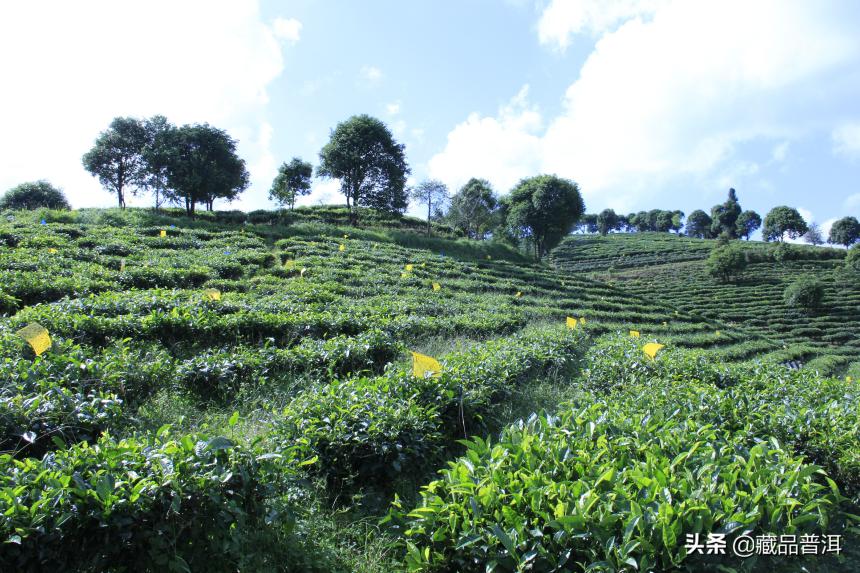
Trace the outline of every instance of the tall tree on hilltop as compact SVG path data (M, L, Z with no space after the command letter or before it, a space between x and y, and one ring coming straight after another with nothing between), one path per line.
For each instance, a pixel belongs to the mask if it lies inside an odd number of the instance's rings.
M724 234L730 238L737 238L737 220L742 211L734 188L730 188L726 202L720 205L715 205L711 210L712 228L710 233L714 236Z
M779 206L774 208L766 215L763 225L763 236L766 241L776 240L780 242L784 241L786 235L792 239L796 239L807 232L808 226L800 214L796 209L786 206Z
M139 120L129 117L116 117L106 130L100 133L93 146L82 158L82 163L85 169L98 178L103 187L116 194L119 208L126 208L126 192L129 187L142 186L146 173L143 153L146 143L146 132L144 126Z
M532 243L537 260L541 260L545 254L559 243L564 236L568 234L585 211L584 203L576 183L553 175L542 175L524 179L514 188L506 199L508 207L507 218L507 225L520 238Z
M404 146L397 143L383 122L367 115L358 115L338 124L331 134L330 141L320 150L320 163L317 172L320 177L339 179L342 192L346 198L352 225L357 224L356 207L365 205L400 214L407 207L406 179L410 171L405 158Z
M448 188L445 184L437 180L425 180L418 184L410 193L411 197L420 203L427 205L427 235L431 235L431 218L434 206L439 210L449 198Z
M618 217L614 210L610 209L605 209L597 215L596 224L601 235L606 235L617 227L618 223Z
M482 179L472 178L452 197L446 220L451 226L460 230L469 238L483 239L489 230L495 226L497 212L499 204L495 194L489 182Z
M152 190L154 197L154 207L156 211L169 199L168 190L167 166L170 152L169 145L171 134L176 128L163 116L157 115L143 121L144 134L145 138L143 153L144 165L140 183L141 188Z
M742 212L738 217L736 224L736 236L749 240L752 234L761 227L762 221L761 217L754 211L748 210Z
M294 209L297 197L308 195L311 191L311 180L313 172L312 164L304 161L297 157L293 157L289 163L285 162L280 166L269 193L269 199L274 201L280 205L289 205L290 210Z
M831 227L828 240L832 244L839 244L848 247L860 240L860 223L854 216L847 216L835 221Z
M688 216L686 226L686 234L691 237L706 238L710 238L711 236L712 221L709 215L701 210L695 210Z
M215 199L231 201L247 188L250 179L244 162L236 153L236 142L224 131L206 124L184 125L169 132L165 142L165 167L172 200L184 204L187 215L194 216L197 203L203 203L207 210L212 210Z
M808 243L816 246L821 245L825 242L819 225L813 221L808 224L807 232L803 236L804 240Z

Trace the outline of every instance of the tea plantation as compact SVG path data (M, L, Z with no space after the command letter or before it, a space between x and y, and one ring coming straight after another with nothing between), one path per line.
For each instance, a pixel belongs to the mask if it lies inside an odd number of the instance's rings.
M464 240L439 227L435 238L419 235L419 225L364 216L364 228L343 227L336 212L202 214L198 220L132 209L2 213L0 235L0 571L596 571L853 571L859 569L860 388L849 367L857 359L860 288L840 272L841 256L754 262L741 282L722 286L695 273L713 242L657 237L569 240L554 253L553 266L535 264L505 245ZM782 284L807 271L826 283L825 306L812 315L794 316L783 307ZM817 554L735 556L729 550L737 537L791 536ZM714 555L687 549L687 535L724 535L729 551ZM50 347L40 354L19 330L38 324L50 334ZM416 376L409 351L438 358L436 372ZM789 369L780 362L812 359L820 368ZM651 357L642 350L646 342L664 345Z

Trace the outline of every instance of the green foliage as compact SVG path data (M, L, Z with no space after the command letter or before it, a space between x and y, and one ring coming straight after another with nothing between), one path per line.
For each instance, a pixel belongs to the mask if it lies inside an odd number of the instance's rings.
M772 209L765 217L762 231L765 241L783 241L786 235L792 239L796 239L807 232L808 226L796 209L785 206L779 206Z
M405 188L406 178L410 172L405 157L403 145L397 143L383 122L367 115L358 115L338 124L332 132L330 140L320 151L320 164L317 171L319 176L341 180L341 191L347 199L347 207L368 206L385 212L402 213L407 206L407 197Z
M616 229L619 222L616 213L611 209L605 209L598 214L596 220L597 228L601 235L607 235L612 230Z
M747 261L743 250L733 245L717 246L712 251L705 263L709 274L719 279L723 282L728 282L736 280L740 277L747 266Z
M848 247L860 240L860 223L855 217L847 216L835 221L831 227L829 235L828 242L832 244L839 244Z
M754 211L748 210L741 212L737 219L736 226L736 236L743 239L749 240L753 233L761 227L762 221L760 215Z
M269 193L269 199L274 201L280 205L289 205L291 210L295 207L296 198L307 195L311 192L311 181L313 169L310 163L303 161L297 157L293 157L289 163L284 163L280 166Z
M712 236L711 231L713 223L711 217L701 210L695 210L688 216L686 226L686 234L691 237L704 238L709 238Z
M103 187L116 194L119 208L124 208L126 204L126 190L129 186L133 187L141 184L146 174L144 151L147 140L147 133L141 121L130 117L115 117L106 131L101 132L94 145L82 158L83 167L99 180Z
M802 311L806 311L817 310L821 306L824 296L824 286L819 280L803 277L790 284L784 291L784 300L786 305L790 308Z
M550 175L543 175L524 179L506 197L507 210L506 221L508 226L513 229L515 235L533 245L536 258L540 260L550 250L560 243L562 238L569 233L577 221L585 212L584 203L576 183Z
M87 571L116 570L233 571L251 550L246 534L261 523L266 513L263 501L265 492L260 466L251 453L239 448L228 438L199 435L170 436L166 429L151 438L116 440L107 436L91 446L84 443L39 459L13 460L4 455L0 462L6 469L0 476L0 534L5 540L0 557L0 567L8 571L76 570Z
M468 238L484 239L488 232L499 223L497 219L499 206L497 198L489 182L485 180L472 178L452 197L450 206L443 219L446 223L459 230Z
M442 182L435 180L425 180L418 184L415 188L410 191L411 198L421 204L427 204L427 234L429 235L431 231L431 219L434 206L438 211L444 206L445 202L449 200L448 189Z
M845 260L845 267L847 270L860 273L860 246L855 246L850 249L849 250Z
M731 238L737 238L737 222L741 213L741 208L736 195L735 189L730 188L726 202L720 205L715 205L711 210L711 217L712 223L711 232L712 236L718 236L724 234Z
M70 206L62 191L44 180L20 184L8 190L0 199L0 210L32 210L42 208L61 210L69 210Z

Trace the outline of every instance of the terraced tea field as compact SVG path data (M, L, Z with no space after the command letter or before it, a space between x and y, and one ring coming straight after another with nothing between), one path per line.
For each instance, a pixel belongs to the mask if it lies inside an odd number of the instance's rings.
M683 311L727 323L730 329L741 328L765 338L786 349L779 355L786 360L800 361L825 372L840 373L860 356L860 283L854 275L843 270L844 250L791 245L789 260L773 260L775 246L762 243L741 243L751 260L739 281L723 283L708 275L704 261L715 241L672 236L666 233L644 233L640 235L616 235L567 239L553 254L553 261L558 268L573 272L589 270L591 276L611 282L624 291L638 296L650 298ZM821 280L826 289L822 308L806 313L790 308L783 300L784 289L803 275Z
M778 366L801 342L787 349L766 330L699 312L695 306L628 290L631 285L524 262L522 256L499 245L420 237L402 229L355 229L311 222L238 224L112 211L5 213L0 230L0 547L1 570L380 571L620 571L739 566L736 558L711 562L684 549L684 534L710 531L844 535L846 550L858 541L850 528L860 486L857 383ZM831 554L819 560L761 561L768 567L821 565L848 572L856 561ZM45 350L19 333L28 324L45 328L51 345ZM427 375L413 371L410 350L439 360ZM641 349L648 341L664 345L652 360Z

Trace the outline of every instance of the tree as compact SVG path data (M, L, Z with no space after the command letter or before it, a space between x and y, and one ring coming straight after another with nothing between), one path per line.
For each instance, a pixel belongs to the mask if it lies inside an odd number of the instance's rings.
M613 209L605 209L597 215L596 221L598 229L601 235L606 235L611 231L615 229L618 224L618 218Z
M598 222L598 214L584 214L578 223L577 228L579 230L588 233L595 233L599 231Z
M553 175L541 175L522 180L511 192L508 198L509 210L507 214L508 227L515 230L516 235L533 243L537 259L541 260L545 253L557 245L564 236L568 234L585 211L584 203L576 183Z
M224 131L206 124L184 125L168 133L165 143L164 157L167 180L170 187L170 198L174 201L183 203L189 216L193 216L198 203L203 203L211 212L215 200L220 198L231 201L247 188L249 181L249 176L245 168L245 163L236 153L237 142Z
M8 190L0 199L0 209L32 210L43 208L62 210L69 210L70 206L62 190L55 187L45 180L22 183Z
M686 228L686 234L691 237L710 238L711 234L712 220L703 210L696 210L691 213L687 219Z
M452 227L462 230L468 238L483 239L487 233L494 225L497 210L499 206L498 201L489 182L485 180L472 178L452 197L450 206L446 219Z
M81 158L84 168L98 178L103 187L116 194L119 208L126 207L126 187L142 185L145 174L144 148L146 144L146 133L143 125L139 120L129 117L117 117L111 123L108 129L102 132L96 140L94 146Z
M860 223L854 216L847 216L834 222L830 230L828 242L832 244L838 244L849 247L856 242L860 241Z
M824 286L822 282L815 278L809 277L801 277L787 287L786 288L783 295L784 302L788 307L801 312L810 311L820 308L824 297Z
M736 224L736 236L749 240L752 234L761 227L762 221L760 216L754 211L748 210L742 212L738 217Z
M154 207L157 211L169 197L167 190L168 185L167 178L167 167L169 152L169 142L171 134L176 128L164 116L156 115L143 121L143 125L145 140L142 154L144 162L142 172L138 183L141 188L151 190L154 195Z
M411 172L405 160L404 146L397 143L383 122L366 114L352 117L337 125L331 134L330 141L320 150L320 164L317 171L318 176L340 180L342 192L346 198L352 224L356 224L355 209L362 204L393 212L402 212L408 204L405 187L407 175Z
M444 183L436 180L425 180L418 184L410 193L412 198L422 204L427 204L427 231L428 237L431 233L431 220L432 210L435 205L439 209L449 197L448 188Z
M290 209L294 209L297 197L311 194L311 180L313 172L312 164L304 161L297 157L293 157L289 163L284 162L280 167L269 192L269 199L274 201L281 205L289 205Z
M680 233L680 232L683 227L683 220L685 216L684 211L676 210L672 212L671 226L670 230Z
M807 243L818 246L823 244L825 242L822 235L821 230L818 224L813 221L809 223L808 228L806 232L803 236Z
M712 236L716 236L722 233L726 233L729 238L737 238L737 220L742 211L734 188L730 188L726 202L720 205L715 205L711 210L712 227L711 232Z
M671 230L673 226L673 213L669 211L659 210L657 213L656 217L654 230L660 232L667 232Z
M728 282L739 277L747 265L747 260L745 255L741 249L731 244L727 244L713 249L706 261L706 267L710 275L714 276L724 282Z
M796 209L785 206L779 206L774 208L766 215L763 225L763 236L766 241L776 240L782 242L787 234L790 239L796 239L806 233L808 229L807 224Z

